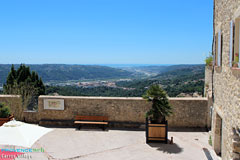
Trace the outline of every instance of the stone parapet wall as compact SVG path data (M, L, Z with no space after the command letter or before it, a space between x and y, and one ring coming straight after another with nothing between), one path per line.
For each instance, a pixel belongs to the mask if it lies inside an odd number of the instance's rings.
M113 97L115 98L105 97L77 97L55 96L39 96L39 115L40 119L45 120L52 120L52 122L59 123L58 120L65 120L66 123L71 123L71 120L73 120L75 115L97 115L108 116L110 121L116 123L123 123L128 125L133 124L131 125L141 124L145 123L145 114L151 107L152 104L141 98L121 98ZM208 108L208 102L207 98L169 98L170 103L173 107L175 113L170 117L168 119L170 127L207 127L207 120L209 115ZM52 99L64 99L65 107L65 111L43 110L43 99ZM48 124L51 122L44 122Z
M173 108L173 115L168 118L168 122L170 127L208 127L209 108L208 107L208 99L206 98L169 98L170 103Z
M134 98L102 97L82 97L60 96L40 96L38 103L38 112L26 111L23 113L25 121L31 123L39 123L43 125L73 125L74 115L93 115L108 116L112 126L141 127L145 122L145 114L151 107L152 104L141 98ZM170 103L173 108L173 115L168 118L169 126L172 127L207 127L208 111L208 102L207 98L169 98ZM48 110L44 109L44 99L64 99L64 110ZM0 102L6 102L10 107L16 115L17 110L13 108L20 104L20 96L0 95Z
M9 106L10 109L12 114L14 114L14 117L18 119L20 119L19 115L19 111L21 107L21 101L20 96L12 95L0 95L0 103L4 103L2 104Z
M120 122L133 122L144 123L145 121L144 116L145 118L145 113L151 106L151 104L140 98L121 98L99 97L77 97L57 96L39 96L39 114L42 119L49 119L54 120L58 119L65 120L73 120L75 115L84 115L109 116L109 121ZM44 110L43 107L43 100L46 99L52 99L50 98L57 99L64 99L65 108L64 111Z
M35 111L24 111L23 116L23 121L30 123L33 123L38 124L39 122L39 112Z

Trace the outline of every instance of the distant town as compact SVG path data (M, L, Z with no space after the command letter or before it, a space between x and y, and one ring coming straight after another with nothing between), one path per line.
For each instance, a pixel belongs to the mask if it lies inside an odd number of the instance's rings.
M126 90L134 90L135 88L120 87L116 85L117 82L121 82L124 81L129 82L127 81L132 81L132 79L120 79L116 80L97 80L75 81L58 82L49 82L45 83L45 85L50 86L72 86L86 88L100 87L105 86L103 87L120 88Z

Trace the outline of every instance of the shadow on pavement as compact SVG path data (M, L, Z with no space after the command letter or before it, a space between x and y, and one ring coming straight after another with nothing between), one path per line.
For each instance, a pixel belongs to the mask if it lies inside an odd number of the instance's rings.
M182 152L183 150L184 149L178 146L178 145L174 143L175 144L171 144L157 143L148 143L149 146L153 148L157 148L158 151L161 151L165 153L173 154L177 154Z
M185 127L179 128L175 128L169 127L168 130L169 128L169 132L205 132L209 131L205 128L196 128L198 127L194 128L183 128Z

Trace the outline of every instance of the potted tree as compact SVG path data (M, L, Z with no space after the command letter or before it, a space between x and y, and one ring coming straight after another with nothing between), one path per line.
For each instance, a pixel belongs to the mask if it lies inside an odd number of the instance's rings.
M10 110L9 107L4 105L0 103L0 126L1 126L5 123L13 119L13 115L10 114Z
M152 102L152 107L146 114L146 142L154 141L161 142L166 142L167 144L168 138L168 124L166 120L166 117L172 114L172 108L169 103L166 92L159 86L159 85L155 84L151 86L150 87L144 96L143 94L143 98L147 100L148 102Z

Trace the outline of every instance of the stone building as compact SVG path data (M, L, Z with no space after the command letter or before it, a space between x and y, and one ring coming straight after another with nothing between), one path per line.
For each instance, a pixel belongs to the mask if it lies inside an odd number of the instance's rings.
M212 71L209 71L209 67L206 68L206 73L213 74L213 76L209 75L207 77L207 83L211 84L206 84L209 94L208 96L212 97L213 102L212 115L212 144L215 152L221 156L223 160L240 160L240 140L239 135L240 129L240 65L239 61L240 45L239 41L240 37L240 0L214 0L214 34L213 49L214 59L213 64ZM208 78L212 76L212 81Z

